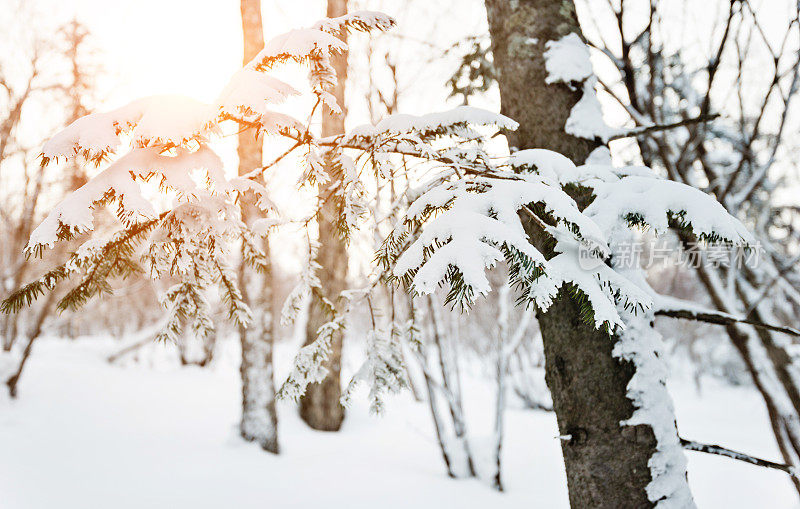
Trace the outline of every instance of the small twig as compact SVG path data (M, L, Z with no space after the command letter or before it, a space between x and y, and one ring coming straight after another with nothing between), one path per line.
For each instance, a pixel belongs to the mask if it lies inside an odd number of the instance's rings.
M269 163L260 167L254 169L246 173L239 176L239 178L243 178L248 179L254 178L261 174L268 169L275 165L292 152L303 144L303 140L297 140L295 144L294 144L284 152L278 156Z
M793 477L797 477L797 472L793 466L762 459L716 445L702 443L680 438L681 445L684 449L711 454L719 455L758 466L784 471Z
M155 343L154 339L152 335L149 335L144 338L132 344L127 346L116 352L112 354L107 357L107 362L113 363L130 353L131 353L148 344Z

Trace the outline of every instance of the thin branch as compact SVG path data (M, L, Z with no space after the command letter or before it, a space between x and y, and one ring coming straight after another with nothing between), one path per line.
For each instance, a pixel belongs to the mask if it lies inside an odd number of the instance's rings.
M719 455L758 466L779 470L783 471L794 477L798 477L794 467L789 465L766 460L752 456L717 445L706 444L680 438L681 445L684 449L711 454Z
M297 140L295 144L294 144L285 151L270 162L260 167L254 169L240 176L240 178L250 179L255 178L260 175L265 171L275 165L291 153L296 149L300 147L304 142L301 140Z
M737 323L741 323L751 325L757 328L780 332L800 338L800 330L789 327L768 324L754 320L734 316L726 313L707 310L675 309L658 309L654 311L655 315L681 319L693 320L720 325L732 325Z
M131 344L108 356L106 360L110 363L113 363L130 353L131 353L149 344L155 343L155 338L151 335L149 335Z
M645 135L654 132L662 131L693 124L709 122L719 117L720 115L716 113L714 114L708 114L686 119L676 122L668 124L653 125L634 128L622 133L617 134L609 138L609 141L620 139Z

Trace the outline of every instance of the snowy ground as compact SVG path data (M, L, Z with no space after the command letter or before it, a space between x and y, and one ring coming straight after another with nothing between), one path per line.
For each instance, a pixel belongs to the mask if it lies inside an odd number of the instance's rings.
M363 398L356 398L342 432L333 435L306 429L289 404L280 406L282 453L278 458L236 438L239 392L235 354L231 348L211 369L181 368L171 364L111 366L103 358L119 346L99 340L67 341L41 340L22 382L20 400L12 402L0 395L0 509L69 508L253 508L257 507L408 508L567 507L566 488L554 417L546 413L512 409L508 416L504 463L507 492L499 495L479 480L450 480L444 473L425 406L405 395L388 400L386 416L378 418L369 415ZM701 396L689 384L675 384L677 414L683 436L718 443L777 460L778 456L759 397L750 389L707 384ZM785 474L693 452L690 458L690 480L699 508L769 507L774 509L800 507ZM476 415L470 423L478 450L487 449L489 415ZM477 383L465 385L469 407L477 410L492 393ZM283 359L292 355L289 344L279 352Z

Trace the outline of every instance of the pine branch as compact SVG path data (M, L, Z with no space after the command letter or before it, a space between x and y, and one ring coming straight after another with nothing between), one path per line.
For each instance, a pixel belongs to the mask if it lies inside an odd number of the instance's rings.
M252 314L250 309L244 301L241 292L235 280L235 276L231 273L229 268L221 264L219 260L215 260L214 264L217 270L217 278L220 287L222 300L228 308L228 316L231 321L246 329L252 318Z
M93 265L78 285L67 292L57 304L57 310L61 312L68 309L74 311L80 308L90 299L99 293L112 293L113 289L108 283L107 279L116 275L125 276L138 270L138 266L129 258L138 242L157 225L168 214L164 212L156 218L139 223L135 223L129 227L117 233L113 239L105 245L98 255L93 258Z
M49 271L37 280L30 283L12 292L0 305L0 311L4 314L9 314L16 313L24 307L29 307L42 295L48 291L53 291L55 287L60 281L69 277L73 272L68 267L68 262Z
M67 308L77 308L99 291L107 289L103 282L114 271L123 273L135 270L126 256L136 243L165 217L166 213L162 213L158 218L135 224L119 233L96 255L87 260L78 252L72 253L66 262L49 271L36 280L14 291L0 303L0 312L6 314L15 313L24 307L28 307L42 295L53 291L58 284L67 279L80 269L85 268L87 263L93 263L86 277L60 300L57 307L61 311ZM104 271L99 271L101 264L105 267ZM101 272L99 281L97 281L98 272ZM103 261L112 261L110 265Z
M720 325L730 325L740 323L751 325L757 328L780 332L800 338L800 330L789 327L773 325L745 318L738 317L725 313L708 310L674 309L659 309L654 311L655 315L691 320Z
M793 477L797 477L797 473L794 467L789 465L762 459L716 445L702 443L680 438L681 445L684 449L711 454L719 455L758 466L784 471Z

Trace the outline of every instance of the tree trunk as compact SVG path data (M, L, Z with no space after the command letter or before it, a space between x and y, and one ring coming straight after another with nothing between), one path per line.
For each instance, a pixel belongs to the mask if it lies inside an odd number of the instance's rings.
M245 440L257 442L264 450L277 454L279 450L277 434L277 415L275 405L275 389L273 379L272 351L273 347L272 334L272 317L270 311L263 309L267 304L262 302L260 306L254 308L253 321L248 328L239 330L242 347L242 360L240 370L242 385L242 413L240 425L240 434Z
M325 366L329 370L326 378L321 383L309 385L305 394L300 401L300 417L312 428L324 431L339 431L344 417L344 409L340 402L341 394L340 374L343 336L340 332L335 332L331 344L331 352ZM338 207L335 200L329 199L323 201L317 214L317 220L319 231L319 244L316 261L320 266L318 273L323 293L332 302L336 303L341 291L346 289L348 257L345 241L340 236L336 226L339 214ZM337 84L332 91L343 112L337 116L327 106L323 106L321 133L323 137L343 133L346 113L345 102L345 83L347 76L347 52L332 56L332 63L338 76ZM330 320L320 306L312 301L306 328L306 345L315 341L319 327ZM327 17L341 16L347 13L347 0L327 0ZM331 177L331 186L336 184L332 170L327 172Z
M579 304L563 287L551 307L537 314L544 342L546 378L551 392L562 441L571 507L652 507L646 489L652 478L647 462L656 452L657 443L652 429L647 425L621 426L620 422L630 418L634 410L633 403L627 396L627 386L634 372L634 366L611 355L616 339L582 321ZM562 153L576 163L582 163L596 144L567 134L564 127L571 110L583 93L562 84L547 85L544 52L548 41L557 40L571 32L581 34L572 0L486 0L494 60L498 74L502 113L520 122L519 131L507 135L510 147L521 149L544 148ZM586 197L574 196L582 208L586 205ZM535 244L537 235L529 228Z
M272 280L270 270L261 275L246 267L243 260L239 274L245 300L253 311L253 321L248 328L239 330L241 349L242 413L240 424L240 434L245 440L258 442L263 449L275 453L279 452L277 436L277 415L275 405L272 354L274 335L272 292ZM264 47L260 0L241 0L241 11L244 49L243 62L248 63ZM262 165L262 139L254 136L251 132L240 133L238 142L239 174L246 173ZM254 198L247 197L249 203L242 203L243 218L247 223L255 214ZM269 243L265 242L264 248L269 261Z
M5 382L9 392L9 396L13 399L17 397L18 388L18 384L26 363L32 352L34 342L40 337L43 330L43 326L52 309L55 299L55 292L50 292L47 298L40 309L35 321L32 329L28 334L28 341L24 349L17 369Z

